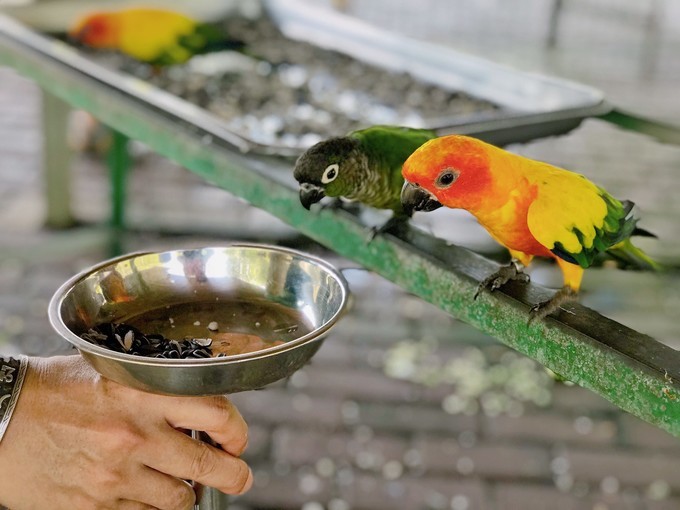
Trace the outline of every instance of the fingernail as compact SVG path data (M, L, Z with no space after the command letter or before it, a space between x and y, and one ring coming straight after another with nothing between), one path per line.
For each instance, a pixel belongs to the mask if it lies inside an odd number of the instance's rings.
M241 492L241 494L242 494L250 490L253 484L254 480L252 471L249 467L249 472L248 477Z

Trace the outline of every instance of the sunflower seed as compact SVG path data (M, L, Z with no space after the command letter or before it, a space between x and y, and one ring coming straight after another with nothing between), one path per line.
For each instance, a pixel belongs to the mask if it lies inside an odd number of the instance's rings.
M140 356L145 356L170 359L187 358L200 358L213 357L211 348L212 340L208 338L192 338L188 337L180 340L169 339L159 334L145 334L133 327L125 324L103 323L92 328L81 335L82 338L94 344L119 352Z
M123 341L123 346L126 351L130 351L132 347L133 341L135 336L133 331L129 330L125 335Z

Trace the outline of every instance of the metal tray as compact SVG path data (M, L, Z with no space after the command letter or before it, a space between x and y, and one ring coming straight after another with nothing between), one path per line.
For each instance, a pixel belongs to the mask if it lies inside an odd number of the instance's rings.
M284 33L291 38L304 40L322 47L338 51L393 72L407 72L420 80L434 84L445 90L458 90L502 107L494 112L482 113L475 119L451 117L439 119L436 124L429 126L444 134L453 132L473 135L499 145L565 133L579 125L584 118L605 114L612 109L599 90L580 84L543 75L524 72L439 45L407 38L395 33L383 30L342 14L295 0L268 0L265 5Z
M500 106L496 110L473 116L439 118L427 125L442 134L455 132L473 135L499 145L565 133L578 126L584 118L603 114L611 109L598 90L556 78L522 72L440 46L410 39L374 27L342 14L298 0L263 0L263 7L286 37L307 42L319 47L340 52L384 70L387 78L394 73L410 73L414 78L448 91L458 91ZM229 145L241 152L293 157L305 148L264 144L226 126L222 119L202 108L128 74L109 69L85 57L76 49L56 39L40 35L7 17L0 16L0 45L19 46L37 54L120 93L165 116L186 124L210 141Z

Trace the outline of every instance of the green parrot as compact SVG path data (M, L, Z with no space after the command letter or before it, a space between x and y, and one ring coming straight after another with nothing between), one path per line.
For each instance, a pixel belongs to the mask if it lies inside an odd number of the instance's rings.
M393 216L379 231L411 216L402 206L400 196L404 181L401 171L404 162L419 146L438 135L431 130L394 126L379 125L351 132L347 136L331 138L317 143L300 156L295 164L294 176L300 185L300 201L306 209L326 196L356 201L380 209L393 210Z

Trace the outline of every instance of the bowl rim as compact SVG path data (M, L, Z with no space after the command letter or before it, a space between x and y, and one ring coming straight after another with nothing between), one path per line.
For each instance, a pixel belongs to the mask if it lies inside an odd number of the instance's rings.
M350 293L348 284L341 270L319 257L294 249L267 244L238 242L220 245L180 248L165 250L144 250L126 253L100 262L79 272L67 280L55 291L48 305L48 318L51 325L56 332L80 351L84 351L90 354L122 362L143 365L183 367L191 367L237 363L249 360L264 358L292 350L313 341L321 340L338 321L346 311L348 307ZM155 358L116 352L89 342L73 332L63 321L60 311L64 301L76 284L82 281L103 268L130 259L143 256L184 251L221 250L232 248L243 248L283 253L301 258L320 267L333 277L339 285L342 294L340 306L326 322L303 336L279 345L247 353L210 358L195 358L177 359Z

